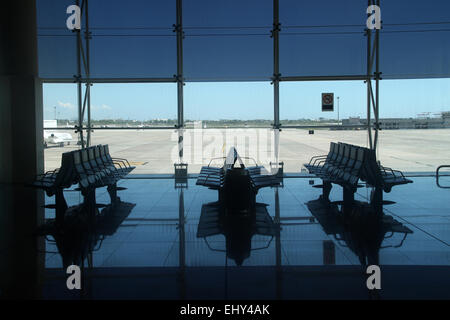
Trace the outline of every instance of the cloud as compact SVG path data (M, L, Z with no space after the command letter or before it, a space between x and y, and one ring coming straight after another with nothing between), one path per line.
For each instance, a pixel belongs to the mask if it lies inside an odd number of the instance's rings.
M99 106L97 105L91 105L92 110L111 110L112 108L111 106L104 104L103 104ZM75 105L69 102L63 102L58 100L58 105L63 108L70 109L74 109L75 107Z
M108 105L104 104L100 105L102 106L95 105L91 105L92 109L95 110L110 110L113 108Z
M62 102L58 100L58 104L59 106L64 108L71 109L75 108L75 107L72 103L68 102Z

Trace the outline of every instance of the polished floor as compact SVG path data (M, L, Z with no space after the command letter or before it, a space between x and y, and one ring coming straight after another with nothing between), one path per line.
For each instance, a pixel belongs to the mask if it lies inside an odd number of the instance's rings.
M219 224L213 216L217 207L217 191L195 185L195 179L189 179L186 184L176 185L174 179L125 179L119 185L127 189L119 192L122 203L113 210L109 207L99 208L100 214L94 228L77 218L76 212L68 217L68 229L58 233L51 223L55 210L46 209L47 226L41 230L41 234L46 234L44 298L59 298L212 299L365 299L372 297L366 286L365 265L380 264L382 272L382 289L377 292L377 298L450 298L450 189L438 188L435 177L416 177L413 184L395 187L384 199L396 202L384 206L384 217L378 227L372 227L373 213L367 205L370 189L360 188L356 196L357 204L348 219L340 213L341 187L334 187L330 196L332 203L326 204L319 200L320 189L311 187L320 183L319 179L299 178L286 178L281 187L261 189L257 195L258 211L255 221L237 220ZM71 264L82 264L86 275L83 293L68 291L65 287L65 267ZM78 191L66 191L65 195L69 205L78 205L83 199ZM109 196L105 189L98 189L97 203L109 204ZM442 177L441 185L450 187L450 178ZM47 198L46 203L53 203L53 198Z

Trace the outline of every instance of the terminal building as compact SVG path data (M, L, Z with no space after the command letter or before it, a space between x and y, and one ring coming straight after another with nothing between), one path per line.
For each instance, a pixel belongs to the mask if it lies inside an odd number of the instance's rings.
M429 118L379 118L379 126L380 130L412 129L439 129L450 128L450 117L448 112L443 112L439 117ZM344 128L349 126L356 125L362 125L367 122L367 119L361 119L358 117L356 118L342 119L342 125ZM372 126L376 122L372 121Z
M314 1L298 0L132 0L14 0L0 3L0 295L1 299L92 300L103 299L198 300L423 299L450 299L450 43L449 0L395 0Z

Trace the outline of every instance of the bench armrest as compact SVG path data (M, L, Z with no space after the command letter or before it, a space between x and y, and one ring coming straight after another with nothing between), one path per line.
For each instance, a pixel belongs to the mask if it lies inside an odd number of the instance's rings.
M208 164L208 167L210 167L210 165L213 160L222 159L226 159L226 157L215 157L217 158L212 158Z
M250 157L241 157L241 159L248 159L253 160L253 161L255 164L255 166L259 166L258 165L255 159L254 159Z
M313 156L310 160L309 165L315 165L316 161L326 159L327 157L327 155L321 155L319 156Z
M121 162L125 164L125 162L127 166L130 167L131 167L131 166L128 161L127 159L121 158L111 158L113 161L114 163L114 161Z
M36 175L36 178L43 177L53 176L59 172L59 168L54 170L53 170L45 172L46 173Z
M403 173L404 172L402 172L398 170L394 170L388 167L385 167L380 165L380 170L382 170L384 174L385 173L387 172L385 171L390 171L394 177L398 177L399 176L395 174L395 172L399 173L402 178L405 179L405 177Z
M125 168L125 164L123 162L115 161L114 160L115 159L111 159L114 161L111 162L115 165L118 165L119 167L119 169L123 169ZM117 168L116 169L117 171Z

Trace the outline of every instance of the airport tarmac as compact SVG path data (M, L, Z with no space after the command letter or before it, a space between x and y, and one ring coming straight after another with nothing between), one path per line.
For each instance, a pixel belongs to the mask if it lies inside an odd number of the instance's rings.
M184 130L183 161L189 163L188 172L194 174L199 172L202 165L207 165L212 157L219 157L224 156L231 146L236 146L240 155L254 158L258 164L269 166L270 161L275 161L276 148L274 140L274 131L270 129L194 129ZM128 159L136 168L132 174L161 174L174 172L174 162L178 162L178 133L174 130L134 130L95 130L92 134L92 145L99 144L108 144L113 157ZM379 140L378 157L382 165L407 172L434 172L439 165L450 164L450 129L417 129L415 130L392 130L380 131ZM368 147L367 130L315 130L314 134L309 134L308 130L300 129L283 129L279 136L279 160L284 162L284 172L299 173L303 164L309 162L311 157L328 153L330 142L344 142ZM62 153L81 147L74 142L65 147L51 146L45 150L45 171L52 170L59 167ZM70 132L76 141L76 135L71 130L62 132Z

